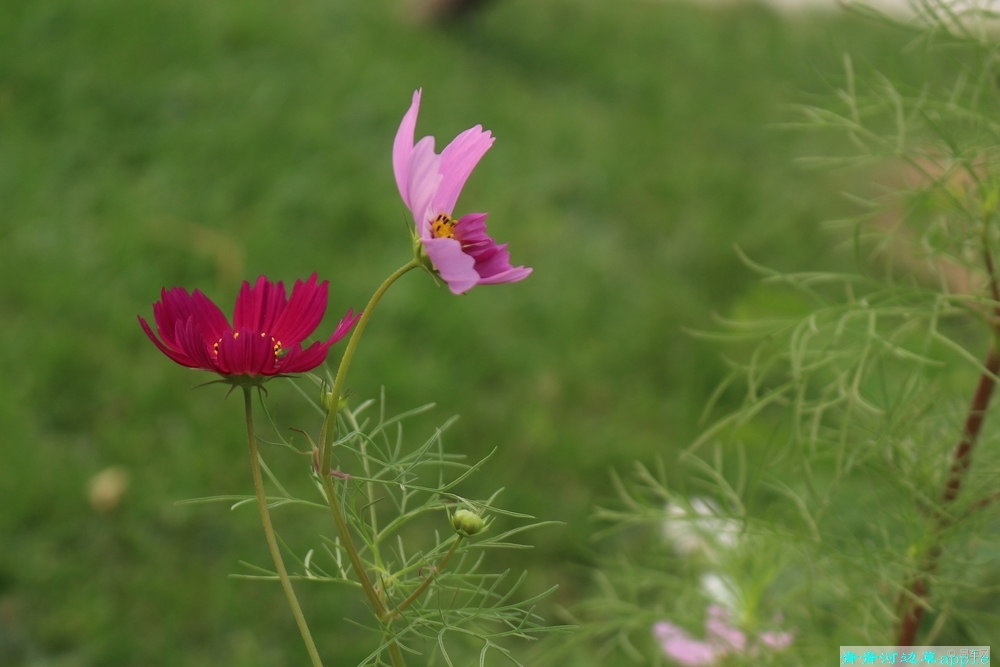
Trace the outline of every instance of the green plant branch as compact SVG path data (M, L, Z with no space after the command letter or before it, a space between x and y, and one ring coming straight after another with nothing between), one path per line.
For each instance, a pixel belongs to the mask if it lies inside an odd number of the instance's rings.
M462 535L457 535L451 547L421 584L404 600L386 616L386 622L390 622L408 608L429 586L432 582L435 576L440 573L450 560L454 554L462 540Z
M377 543L378 527L377 511L374 500L374 489L372 481L366 481L366 489L369 502L369 520L373 537L373 541ZM359 439L359 446L361 453L362 464L366 478L371 478L370 464L367 452L367 440L364 436ZM347 420L354 431L360 431L358 423L352 411L348 410L344 412Z
M264 490L253 422L251 386L243 386L249 454L257 500L266 539L280 580L292 612L301 633L312 663L313 667L322 667L322 663L293 589L282 559L268 511L266 496Z

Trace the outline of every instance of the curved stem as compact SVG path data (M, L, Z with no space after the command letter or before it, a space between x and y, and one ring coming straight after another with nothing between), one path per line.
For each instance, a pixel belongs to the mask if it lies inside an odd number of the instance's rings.
M322 667L322 663L291 584L282 559L270 518L262 479L253 421L251 387L243 386L245 402L246 422L250 462L259 509L266 539L280 580L292 612L301 633L313 666Z
M434 578L447 564L455 552L462 539L462 535L457 535L457 538L449 550L433 570L417 589L413 591L410 595L386 616L386 622L390 622L412 604L428 587L432 582Z
M419 267L418 262L414 259L398 269L385 280L372 296L353 332L341 360L331 393L330 409L324 424L324 431L321 470L325 471L329 469L332 452L332 447L335 431L336 418L347 372L362 334L378 302L391 285L399 278L410 270Z
M391 285L404 274L420 265L415 259L398 269L385 280L372 296L353 332L340 363L331 394L330 406L322 430L322 449L320 473L325 493L343 545L365 593L377 617L384 622L386 615L386 606L376 590L360 557L352 537L332 479L329 473L336 430L336 420L347 372L361 336L378 302ZM396 641L391 641L388 648L394 667L403 667L405 663L400 649Z

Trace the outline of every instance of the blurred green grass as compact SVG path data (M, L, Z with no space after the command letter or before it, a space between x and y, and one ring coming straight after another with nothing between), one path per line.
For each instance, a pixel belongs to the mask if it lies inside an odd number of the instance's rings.
M219 506L176 507L176 499L249 491L238 400L223 401L223 388L188 389L209 378L170 364L142 335L134 316L147 315L162 286L198 287L229 309L240 281L262 274L288 282L316 270L333 285L327 328L348 306L360 308L383 277L408 259L409 242L389 163L392 135L415 87L425 88L418 134L435 134L439 145L477 122L499 137L462 194L459 211L489 210L491 232L536 273L520 285L480 288L459 299L411 273L384 300L355 361L349 383L358 397L375 396L383 384L396 411L434 400L441 407L415 426L418 437L454 413L463 415L447 442L473 456L500 449L479 483L483 493L505 485L507 506L567 524L532 537L537 547L514 564L531 568L534 589L561 584L556 601L567 606L587 593L591 506L611 493L606 470L660 455L668 461L695 433L703 402L725 369L715 349L683 333L761 297L731 248L736 242L755 260L784 268L832 266L831 239L816 224L850 210L837 193L857 177L804 172L792 159L834 148L837 140L774 130L787 105L824 92L844 50L900 79L917 79L916 69L898 56L907 36L842 15L781 14L755 3L702 7L681 3L499 0L464 22L434 28L409 24L394 3L149 0L9 0L0 5L0 573L0 665L292 665L306 659L277 587L226 579L241 559L268 562L256 515ZM328 665L352 665L370 649L340 618L362 608L349 592L301 586L305 605ZM133 484L117 511L99 515L86 502L86 481L110 464L127 466ZM284 424L316 428L290 387L273 384L271 399ZM305 543L327 522L277 513L276 521L290 542ZM285 477L300 472L293 455L268 454Z

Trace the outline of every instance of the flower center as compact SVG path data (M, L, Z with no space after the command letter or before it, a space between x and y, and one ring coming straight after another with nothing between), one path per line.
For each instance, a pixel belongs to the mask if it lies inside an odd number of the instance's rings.
M273 351L276 358L280 356L284 353L282 346L281 341L276 341L272 335L271 340L274 344ZM218 356L219 347L223 339L221 338L214 344L213 349L215 355ZM231 332L233 340L238 339L239 335L238 331ZM263 332L259 335L263 338L267 337L266 333Z
M457 222L445 213L441 213L431 222L431 229L433 237L438 238L455 238L454 229Z

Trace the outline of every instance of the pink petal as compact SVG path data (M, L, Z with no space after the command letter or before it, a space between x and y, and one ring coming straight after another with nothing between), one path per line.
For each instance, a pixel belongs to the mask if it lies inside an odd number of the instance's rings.
M393 145L393 167L396 183L400 194L405 204L410 208L410 203L408 185L408 160L414 145L414 132L418 114L421 95L421 88L413 93L411 105L404 116L396 134Z
M476 285L479 281L479 275L474 268L474 259L463 251L460 243L453 238L435 238L423 239L423 243L427 253L433 264L454 294L464 293Z
M440 161L440 156L434 153L434 137L423 137L414 147L409 157L407 169L408 182L407 187L409 206L415 221L418 233L423 239L429 235L429 220L437 214L431 212L430 208L441 180L441 175L439 171Z
M495 140L489 131L484 132L479 124L462 133L446 146L441 155L440 171L442 175L442 180L432 204L433 214L446 213L451 215L463 187L472 171Z
M759 637L760 641L766 645L777 650L782 650L790 646L793 641L793 636L791 633L783 632L764 632Z
M718 650L707 642L702 642L694 639L681 628L671 623L665 621L654 624L653 629L654 636L660 643L664 653L678 663L684 665L706 665L713 664L719 654Z
M708 609L708 616L705 622L706 634L710 637L714 637L724 642L736 650L741 652L745 649L746 643L746 637L744 633L738 629L728 625L729 613L724 609L716 605L711 605Z

